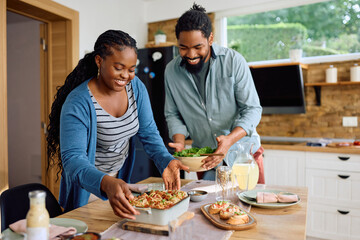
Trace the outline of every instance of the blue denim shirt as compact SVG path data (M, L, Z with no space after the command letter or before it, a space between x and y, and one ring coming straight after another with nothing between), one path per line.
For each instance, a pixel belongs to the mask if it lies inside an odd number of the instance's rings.
M59 200L61 206L67 211L87 204L91 192L100 198L106 199L105 193L100 190L100 184L105 174L95 167L96 140L97 132L97 125L95 108L90 96L87 86L89 80L87 80L72 91L67 97L61 111L60 124L60 150L63 167L60 189ZM142 143L146 152L154 161L161 174L174 157L168 152L158 131L153 115L148 94L145 86L137 76L131 82L133 88L138 111L139 129L137 135ZM130 144L129 155L119 173L117 177L129 182L134 164L135 154L134 139L131 137Z
M202 100L192 76L181 63L182 58L179 56L171 61L167 66L165 72L165 86L166 98L164 111L168 126L170 139L175 134L182 134L186 136L190 136L193 141L193 147L203 147L208 146L213 148L217 148L216 136L227 135L236 127L241 127L246 131L247 135L239 141L254 142L253 153L257 151L260 146L260 138L256 130L261 118L262 109L252 77L250 70L244 58L236 51L213 44L212 47L212 57L209 72L206 79L205 92L206 97L205 104Z

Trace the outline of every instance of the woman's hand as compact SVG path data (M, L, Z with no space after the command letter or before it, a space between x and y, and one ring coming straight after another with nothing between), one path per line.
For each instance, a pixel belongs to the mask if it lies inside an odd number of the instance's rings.
M140 213L134 209L133 205L130 205L129 200L133 199L134 197L131 192L126 182L122 180L107 175L103 177L101 184L101 190L105 192L109 200L111 206L115 215L119 216L119 217L131 219L135 219L135 215L139 215Z
M188 171L189 169L190 168L184 165L178 160L174 159L168 165L163 172L162 177L165 184L165 189L170 190L179 190L181 186L180 175L180 170L183 170Z

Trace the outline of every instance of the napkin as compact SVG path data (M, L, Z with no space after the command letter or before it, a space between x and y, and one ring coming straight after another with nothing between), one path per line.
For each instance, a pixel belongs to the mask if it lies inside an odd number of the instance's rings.
M275 202L284 203L289 203L298 201L298 196L296 195L290 195L280 194L282 193L277 194L270 192L257 192L257 203L277 203Z
M51 224L50 223L49 232L49 239L52 240L57 240L62 238L60 237L67 237L72 235L76 233L78 231L73 227L64 227ZM10 229L17 233L22 234L26 234L26 219L23 219L9 225Z
M133 192L141 193L141 194L147 191L148 189L148 185L146 184L128 184L130 190Z

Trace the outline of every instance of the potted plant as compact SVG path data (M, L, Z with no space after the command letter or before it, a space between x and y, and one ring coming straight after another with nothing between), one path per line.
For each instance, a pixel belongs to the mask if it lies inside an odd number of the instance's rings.
M289 57L291 62L300 62L302 55L303 51L302 48L304 40L302 35L297 35L292 37L290 46L289 51Z
M155 33L154 37L155 39L155 45L159 45L161 43L165 43L166 41L166 34L160 29L158 29Z

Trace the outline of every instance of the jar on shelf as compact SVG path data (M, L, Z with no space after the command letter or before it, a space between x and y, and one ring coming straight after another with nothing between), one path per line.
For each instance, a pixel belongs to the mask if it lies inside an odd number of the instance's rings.
M329 68L326 69L326 83L336 83L337 81L337 68L336 68L332 65L330 65Z
M350 81L353 82L360 82L360 66L357 65L359 64L354 64L354 66L350 68Z

